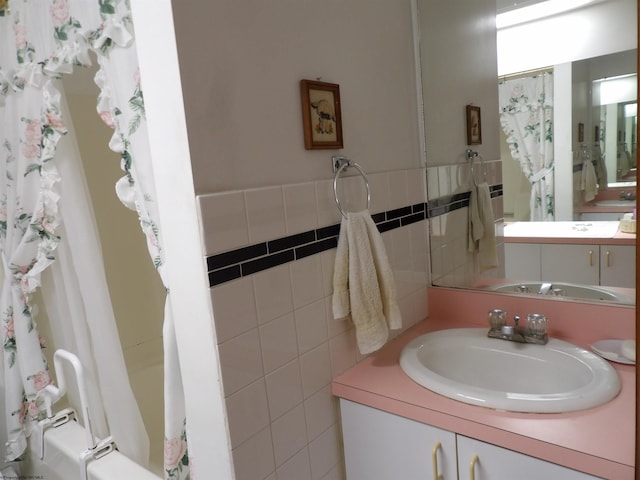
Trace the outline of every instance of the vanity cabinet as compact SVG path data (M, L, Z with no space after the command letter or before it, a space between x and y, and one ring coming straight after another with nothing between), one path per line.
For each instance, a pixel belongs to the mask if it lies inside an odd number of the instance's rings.
M507 278L521 280L561 282L631 288L635 288L635 247L631 245L564 244L547 243L505 243L506 273Z
M456 452L456 439L453 433L346 400L340 399L340 405L347 480L422 480L429 478L454 479L457 475ZM434 468L438 469L434 476Z
M505 272L506 278L516 280L522 280L541 281L540 244L518 243L504 243L505 253Z
M539 480L543 478L557 480L594 480L599 478L591 475L548 462L471 438L457 435L457 450L459 479L491 480L500 479Z
M541 280L548 281L558 281L591 285L600 285L599 268L599 246L578 244L573 245L555 244L540 244L541 272Z
M593 476L480 441L346 400L341 398L340 402L347 480L423 480L427 479L442 480L489 480L513 478L520 480L537 480L543 478L558 480L593 480L599 478Z
M631 288L635 287L635 264L636 260L635 247L631 246L613 245L600 245L600 285L605 285L615 287L624 287Z

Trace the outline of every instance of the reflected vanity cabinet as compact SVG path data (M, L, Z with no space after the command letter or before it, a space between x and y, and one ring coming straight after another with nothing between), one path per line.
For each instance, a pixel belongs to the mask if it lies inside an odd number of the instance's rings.
M505 249L506 277L515 280L548 281L557 281L577 283L591 285L631 288L635 288L635 247L631 245L564 244L546 243L505 243Z
M341 398L340 402L347 480L422 480L426 479L443 480L468 479L483 480L513 478L528 480L547 478L557 480L586 480L599 478L500 447L353 402Z

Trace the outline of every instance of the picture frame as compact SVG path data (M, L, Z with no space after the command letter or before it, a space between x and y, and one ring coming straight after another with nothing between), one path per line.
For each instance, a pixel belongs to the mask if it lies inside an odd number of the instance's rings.
M322 149L338 149L343 148L343 143L341 109L340 93L338 84L302 79L300 83L305 150Z
M466 108L466 123L467 145L477 145L482 143L481 122L481 110L479 106L467 105Z
M583 143L584 141L584 123L580 122L578 124L578 141L579 143Z

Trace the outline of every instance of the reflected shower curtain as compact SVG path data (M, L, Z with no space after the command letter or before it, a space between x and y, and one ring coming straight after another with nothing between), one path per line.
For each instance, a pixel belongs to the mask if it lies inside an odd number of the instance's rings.
M38 394L50 381L32 301L38 287L44 282L47 307L58 320L75 313L77 318L97 317L97 321L64 326L77 335L85 330L99 343L105 324L112 321L111 305L95 295L104 287L99 280L89 289L87 278L94 280L103 273L87 269L92 263L76 260L82 248L72 243L75 229L89 226L91 211L74 210L81 196L74 199L67 187L80 172L72 161L74 147L59 143L66 130L55 79L79 66L90 65L89 51L96 53L101 68L95 79L101 90L97 108L101 119L115 131L109 146L121 154L124 176L116 185L117 194L124 204L136 211L153 261L162 277L163 256L157 218L152 172L131 18L127 0L11 0L0 5L0 175L0 247L5 277L0 298L0 316L3 352L0 385L4 391L7 448L4 454L8 460L17 458L24 452L31 422L43 415ZM104 419L96 422L109 428L121 451L146 465L146 437L136 405L123 405L131 396L110 390L116 382L122 392L131 392L125 372L117 371L124 366L117 342L110 340L99 346L74 339L70 341L96 373L93 405L100 412L104 406ZM167 478L185 478L189 476L184 401L170 303L168 295L165 322L165 469ZM129 412L121 419L116 418L123 407ZM112 377L100 370L116 368ZM64 336L59 326L56 335Z
M554 172L553 137L553 77L550 72L530 77L510 79L502 81L499 86L499 102L501 126L507 138L507 142L513 159L519 162L522 171L531 184L530 211L530 221L551 221L554 217Z

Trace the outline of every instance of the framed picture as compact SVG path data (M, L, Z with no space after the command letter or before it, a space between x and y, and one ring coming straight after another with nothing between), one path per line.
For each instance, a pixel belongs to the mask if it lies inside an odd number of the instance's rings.
M580 122L579 124L578 122L578 141L579 143L583 143L584 141L584 123Z
M319 149L330 149L343 148L342 124L341 120L340 99L339 85L330 83L308 80L301 80L300 84L301 94L305 146L306 150Z
M481 112L480 107L471 105L466 105L466 116L467 138L467 144L469 145L482 144L481 129Z

